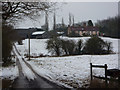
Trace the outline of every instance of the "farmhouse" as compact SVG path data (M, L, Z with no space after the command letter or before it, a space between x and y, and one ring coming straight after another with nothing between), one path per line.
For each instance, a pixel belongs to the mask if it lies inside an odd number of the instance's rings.
M88 36L95 35L99 35L99 28L95 26L80 26L74 27L76 26L70 26L69 24L68 29L68 35L73 34L73 33L79 35L77 36L82 36L87 35Z

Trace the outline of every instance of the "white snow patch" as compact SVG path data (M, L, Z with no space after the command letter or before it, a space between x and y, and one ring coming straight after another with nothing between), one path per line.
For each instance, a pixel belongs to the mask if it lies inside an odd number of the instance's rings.
M77 56L61 57L47 57L36 59L34 59L29 62L32 67L33 67L36 72L44 76L51 77L52 77L51 79L60 81L61 80L72 80L72 81L80 83L82 86L82 84L85 80L89 78L90 74L90 60L93 64L97 64L102 65L106 64L108 65L108 69L114 68L118 68L118 58L117 56L119 55L115 54L117 55L93 55L92 58L91 57L91 55L81 55ZM104 74L105 74L103 69L93 69L94 76L95 75L100 76L104 76ZM89 59L91 58L91 60Z
M51 52L50 54L46 48L47 44L46 43L48 39L31 39L30 42L30 49L31 53L29 53L33 56L39 56L40 54L47 55L51 55ZM15 43L16 47L17 47L19 52L20 52L23 57L25 55L23 54L28 54L28 39L24 40L23 41L23 45L17 45L17 43ZM20 49L19 50L19 48L20 48Z
M42 34L46 31L36 31L38 32L33 32L32 35L35 35Z
M9 80L13 80L16 79L19 76L19 70L18 70L18 66L16 65L16 57L12 57L12 61L15 62L14 64L11 65L6 67L2 67L2 65L0 66L0 79L9 79ZM13 52L11 52L11 55L14 55ZM2 63L1 64L2 64Z
M19 74L18 67L16 66L10 66L8 67L2 67L2 70L0 67L0 73L1 71L0 76L0 78L3 79L8 79L13 80L19 76Z

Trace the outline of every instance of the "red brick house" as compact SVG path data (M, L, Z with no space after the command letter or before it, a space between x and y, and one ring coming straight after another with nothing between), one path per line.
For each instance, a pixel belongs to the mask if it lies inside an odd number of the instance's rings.
M89 35L87 36L94 35L99 35L99 28L95 26L79 26L75 27L73 26L68 26L68 35L70 35L73 31L76 35L77 34L80 36Z

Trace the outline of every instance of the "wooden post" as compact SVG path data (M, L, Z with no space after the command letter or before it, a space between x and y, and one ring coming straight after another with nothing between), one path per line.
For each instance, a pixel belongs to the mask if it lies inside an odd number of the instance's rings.
M107 85L107 64L105 64L105 82Z
M118 78L119 82L120 80L120 75Z
M107 64L103 65L105 66L101 65L92 65L92 63L90 63L90 68L91 80L93 80L92 73L92 67L97 68L105 68L105 82L107 85Z
M92 63L90 63L90 68L91 80L93 80L92 73Z

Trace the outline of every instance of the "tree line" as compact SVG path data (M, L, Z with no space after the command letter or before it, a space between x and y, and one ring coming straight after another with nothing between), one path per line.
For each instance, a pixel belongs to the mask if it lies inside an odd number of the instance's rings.
M100 32L104 33L104 36L116 38L120 38L120 33L118 29L119 29L120 16L117 16L113 17L103 20L98 21L96 24L96 26L99 26Z
M47 50L53 54L53 55L58 56L62 56L66 55L64 56L73 55L81 55L85 54L96 55L108 54L112 53L112 43L107 41L105 41L100 38L96 36L93 36L84 43L83 42L81 39L77 42L76 42L73 40L67 40L60 38L57 37L56 39L55 37L50 39L46 42L47 44L46 50L47 49L49 49Z

